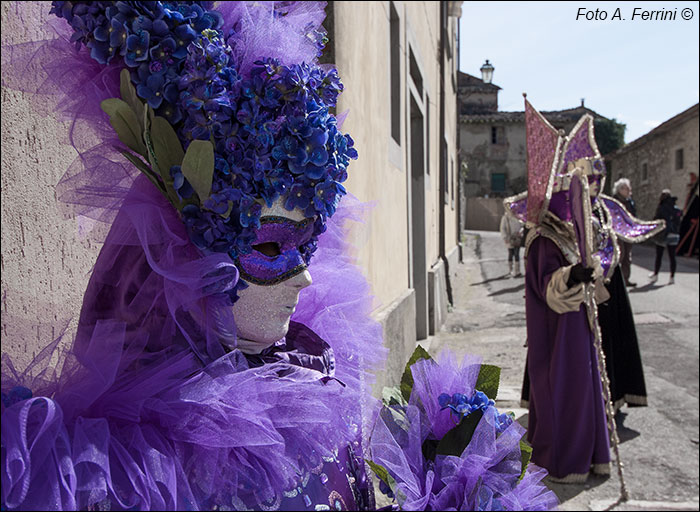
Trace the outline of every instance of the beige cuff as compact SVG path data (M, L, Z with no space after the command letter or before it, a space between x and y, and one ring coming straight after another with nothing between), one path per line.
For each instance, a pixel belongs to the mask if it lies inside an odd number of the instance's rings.
M599 259L595 257L594 264L594 274L595 282L594 297L597 304L600 304L606 301L610 298L610 294L605 286L604 281L605 281L603 269Z
M558 269L553 273L547 286L546 295L546 301L548 306L554 311L559 314L578 311L585 299L583 283L579 283L568 289L567 282L569 278L572 265Z

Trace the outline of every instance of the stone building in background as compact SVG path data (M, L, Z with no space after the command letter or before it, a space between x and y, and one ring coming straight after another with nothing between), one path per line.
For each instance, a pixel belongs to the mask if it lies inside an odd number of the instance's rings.
M666 121L646 134L631 142L606 158L609 182L613 182L622 177L628 178L632 186L638 216L643 219L653 218L661 191L665 188L669 188L678 199L677 205L681 208L685 208L688 197L698 177L698 140L699 136L698 125L698 103Z
M469 229L486 230L497 230L503 210L502 199L526 190L527 180L525 121L524 111L498 111L498 93L501 88L490 82L494 67L487 60L482 69L482 79L459 71L458 86L461 174L464 206L464 226ZM563 110L541 112L553 126L568 133L578 120L586 113L592 115L597 122L609 120L585 106L583 99L580 106Z

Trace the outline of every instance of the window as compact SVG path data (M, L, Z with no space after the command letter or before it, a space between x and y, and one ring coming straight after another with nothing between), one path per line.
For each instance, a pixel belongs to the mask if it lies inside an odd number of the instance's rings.
M505 144L505 131L504 127L500 126L492 126L491 131L491 141L493 145L500 145Z
M395 142L400 144L400 60L400 27L398 14L394 5L394 2L390 2L390 67L391 121L391 135Z
M491 173L491 191L494 193L501 193L505 192L506 188L506 177L505 173Z
M646 182L648 179L648 165L645 161L641 166L641 178L642 182Z
M409 49L410 75L417 90L420 96L423 92L422 75L416 59L412 49Z
M682 148L675 150L675 170L679 170L683 169L684 163L684 155L683 150Z

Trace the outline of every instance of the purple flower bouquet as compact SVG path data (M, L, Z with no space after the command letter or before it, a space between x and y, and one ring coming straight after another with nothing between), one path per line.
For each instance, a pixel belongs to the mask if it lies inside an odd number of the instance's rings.
M444 353L438 362L419 346L407 364L400 387L385 388L383 394L384 405L375 424L370 443L372 459L367 461L380 480L380 489L395 500L402 510L550 510L556 508L559 500L540 482L547 474L545 470L529 464L531 449L522 439L526 430L513 420L513 414L500 414L494 404L499 384L500 368L481 364L480 358L467 355L459 366L452 353Z

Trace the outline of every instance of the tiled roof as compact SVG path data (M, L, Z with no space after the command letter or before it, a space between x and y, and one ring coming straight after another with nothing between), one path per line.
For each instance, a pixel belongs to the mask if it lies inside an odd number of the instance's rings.
M459 89L471 90L480 89L484 91L489 91L494 92L500 90L501 88L494 84L487 84L483 82L483 80L470 74L459 71L458 74L458 85Z
M490 123L500 122L501 123L524 123L525 119L524 111L513 111L509 112L501 111L491 113L459 115L460 122L469 124ZM557 111L542 111L541 113L550 123L555 124L566 123L577 120L586 113L591 114L595 119L605 118L594 111L580 105L579 107Z

